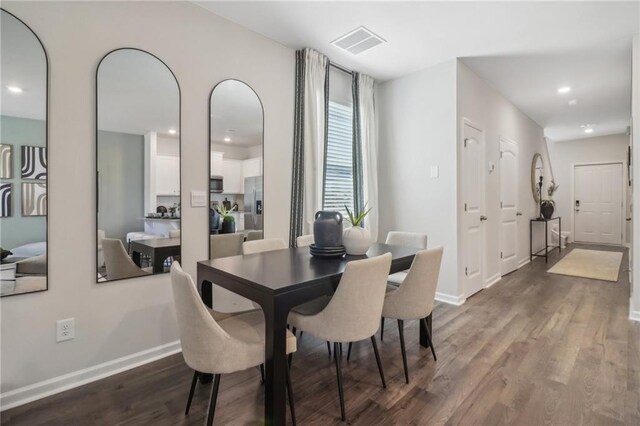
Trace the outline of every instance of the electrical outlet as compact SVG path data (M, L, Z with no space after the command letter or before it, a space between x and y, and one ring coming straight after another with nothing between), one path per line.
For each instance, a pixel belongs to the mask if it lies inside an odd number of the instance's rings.
M61 342L69 340L74 339L75 335L75 318L69 318L68 319L58 320L56 323L57 334L56 341Z

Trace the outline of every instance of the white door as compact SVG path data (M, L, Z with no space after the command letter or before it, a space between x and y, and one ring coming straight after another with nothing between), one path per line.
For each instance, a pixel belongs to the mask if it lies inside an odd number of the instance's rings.
M503 139L500 139L500 198L501 202L500 233L501 275L505 275L517 269L518 265L517 249L518 245L518 232L517 217L519 216L518 209L518 180L517 165L518 147L515 142Z
M469 297L483 288L483 266L484 236L482 223L485 219L483 215L484 211L484 143L482 131L475 128L465 122L463 129L462 165L463 183L463 200L464 204L463 223L465 262L465 296Z
M574 208L575 242L614 244L622 244L622 163L612 164L584 165L574 167Z

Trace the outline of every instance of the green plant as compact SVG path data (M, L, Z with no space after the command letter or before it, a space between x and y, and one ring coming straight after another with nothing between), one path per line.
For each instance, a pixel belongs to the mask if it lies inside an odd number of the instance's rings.
M234 206L230 209L227 210L224 206L223 204L222 206L218 206L216 209L219 214L221 215L223 222L234 222L235 220L231 213L235 210L236 206Z
M558 190L559 186L559 185L556 184L554 180L553 179L548 187L547 192L549 197L552 197L554 193Z
M354 210L353 212L345 205L346 210L348 215L348 219L352 226L358 226L362 227L363 222L368 213L370 212L371 208L367 209L366 210L367 204L366 202L361 211Z

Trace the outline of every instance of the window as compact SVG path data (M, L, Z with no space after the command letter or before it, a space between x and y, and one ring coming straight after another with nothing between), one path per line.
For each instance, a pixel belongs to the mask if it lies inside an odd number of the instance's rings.
M351 75L331 66L329 80L329 99L327 123L327 146L325 162L325 182L323 206L324 210L339 211L346 219L347 215L345 205L351 210L353 210L354 199L353 194L353 106L351 88Z

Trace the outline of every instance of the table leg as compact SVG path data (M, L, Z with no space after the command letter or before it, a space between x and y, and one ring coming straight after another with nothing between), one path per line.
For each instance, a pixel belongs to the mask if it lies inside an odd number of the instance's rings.
M265 345L265 425L284 425L286 421L286 400L285 396L286 374L286 370L288 366L286 354L286 325L288 312L277 306L280 304L276 302L267 306L262 305L265 317L265 330L266 334Z
M561 253L562 247L561 248L562 240L562 230L561 219L559 216L558 221L559 225L558 232L559 232L558 237L559 249L559 253Z
M154 250L153 263L153 273L160 273L164 272L164 261L166 257L162 257L164 256L156 250Z
M532 236L532 223L530 220L530 262L534 261L533 260L533 253Z
M545 224L544 228L545 234L545 263L548 263L548 221L546 221Z
M424 326L422 321L420 321L420 345L423 347L428 348L430 347L428 343L427 335L425 331ZM426 321L429 332L430 335L433 336L432 329L432 314L430 314L426 319Z
M135 264L139 267L141 267L141 257L140 252L134 251L132 251L132 259Z

